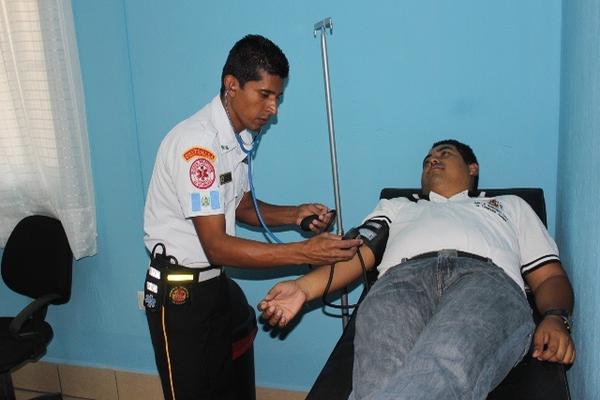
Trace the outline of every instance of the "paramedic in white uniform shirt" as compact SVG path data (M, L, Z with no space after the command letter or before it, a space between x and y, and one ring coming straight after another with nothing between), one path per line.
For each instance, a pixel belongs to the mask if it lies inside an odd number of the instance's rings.
M389 238L378 268L379 277L357 310L352 399L483 399L527 352L533 339L533 358L568 364L574 362L575 350L570 334L570 314L572 310L573 295L570 283L561 266L556 245L535 213L526 202L515 196L500 196L493 198L471 197L469 191L476 191L479 166L471 147L454 140L445 140L434 144L423 162L422 193L425 198L413 201L406 198L382 199L366 220L389 221ZM285 326L306 301L321 297L331 268L324 266L296 280L278 283L258 306L271 325ZM361 268L356 256L352 261L337 264L331 291L344 287L361 275ZM530 287L543 320L535 327L524 290L524 281ZM360 247L367 269L375 266L375 253L365 244Z
M352 259L361 240L344 240L330 233L322 233L308 240L286 244L272 244L242 239L235 236L235 220L255 226L259 224L249 191L247 155L240 148L236 135L245 143L251 143L252 137L248 130L258 132L276 113L289 67L285 55L275 44L262 36L248 35L234 45L223 68L221 93L197 113L175 126L163 140L158 151L146 201L144 220L145 246L153 254L145 285L145 303L154 351L165 399L189 400L202 399L235 399L235 384L232 375L232 328L248 316L247 301L238 286L223 274L222 266L258 268L306 264L320 265ZM318 234L331 220L328 208L321 204L305 204L298 206L277 206L259 202L260 210L268 226L292 225L297 227L305 216L319 215L309 228Z

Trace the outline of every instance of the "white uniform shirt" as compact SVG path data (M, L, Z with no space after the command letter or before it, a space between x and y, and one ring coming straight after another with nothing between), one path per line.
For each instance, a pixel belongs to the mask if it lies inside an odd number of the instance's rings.
M559 261L557 246L536 214L526 202L517 196L508 195L491 198L479 197L469 197L466 190L448 199L434 192L430 192L429 201L421 200L413 202L406 198L382 199L374 210L366 219L378 216L386 216L391 220L389 237L383 257L378 269L381 276L390 268L399 264L404 260L424 253L446 249L455 249L488 258L501 268L524 290L524 282L522 276L535 268L552 261Z
M240 148L219 96L216 96L211 102L191 117L181 122L170 131L163 140L158 151L145 205L144 220L144 242L150 252L156 243L163 243L166 247L167 254L176 257L180 265L195 268L207 267L209 263L203 250L191 219L192 217L224 214L226 222L226 234L235 236L235 211L244 193L248 191L248 170L245 161L246 155ZM243 130L240 134L243 141L247 143L251 142L251 134Z

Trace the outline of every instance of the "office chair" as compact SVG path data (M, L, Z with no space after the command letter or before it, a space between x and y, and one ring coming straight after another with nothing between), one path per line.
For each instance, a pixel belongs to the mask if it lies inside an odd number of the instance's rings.
M12 232L5 246L1 263L1 275L6 285L12 290L34 300L15 317L0 317L0 400L16 400L10 373L30 361L36 361L44 355L47 347L53 336L53 330L45 320L48 304L60 305L69 302L71 291L72 267L73 256L64 230L60 221L49 217L34 215L25 218L19 222ZM62 399L60 394L39 396L35 399Z

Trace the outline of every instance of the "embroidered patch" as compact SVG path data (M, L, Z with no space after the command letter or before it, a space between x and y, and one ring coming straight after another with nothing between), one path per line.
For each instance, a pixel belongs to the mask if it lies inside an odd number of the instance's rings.
M146 287L148 291L155 293L155 294L158 293L158 287L156 284L147 281L146 283Z
M213 152L205 148L199 147L193 147L184 152L183 157L186 161L188 161L193 158L196 157L206 158L207 159L213 161L217 158L216 157Z
M169 298L172 304L179 305L186 303L189 297L189 293L187 289L184 287L178 286L173 288L172 288L169 293Z
M220 196L219 191L211 191L210 194L210 201L211 207L214 211L215 210L220 208Z
M494 208L499 209L501 210L503 207L502 205L497 199L493 198L488 201L489 206Z
M219 192L217 191L201 191L197 192L190 193L191 211L193 212L197 212L208 209L220 209ZM216 197L214 196L216 192Z
M200 189L205 189L211 187L215 180L216 175L214 167L210 161L204 158L198 158L191 164L189 173L191 182L194 186Z
M502 203L493 197L492 199L479 200L475 200L473 204L477 207L485 209L497 215L506 222L508 221L508 217L504 214Z
M160 279L161 275L160 271L155 268L151 266L149 268L149 275L157 279Z
M232 181L232 176L231 172L226 172L228 173L221 174L220 177L220 184L222 185L228 183Z
M155 308L157 304L157 302L154 296L150 294L146 294L144 300L144 304L149 308Z

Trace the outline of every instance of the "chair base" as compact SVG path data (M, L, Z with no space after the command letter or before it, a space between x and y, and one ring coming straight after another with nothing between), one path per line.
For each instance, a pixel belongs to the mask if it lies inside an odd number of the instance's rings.
M12 382L12 378L10 372L0 373L0 400L16 400L14 387ZM63 400L62 395L59 393L55 394L46 394L35 397L30 400Z

